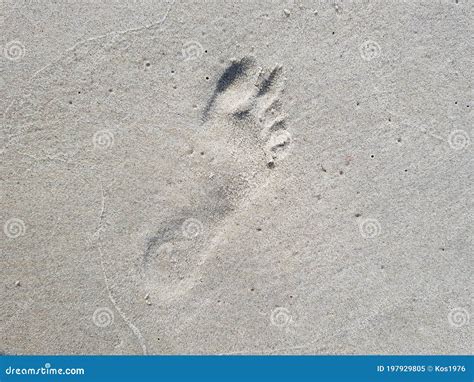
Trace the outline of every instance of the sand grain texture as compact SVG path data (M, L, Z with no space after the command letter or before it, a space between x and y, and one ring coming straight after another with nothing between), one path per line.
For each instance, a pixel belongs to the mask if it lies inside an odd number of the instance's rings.
M472 4L467 1L236 1L107 1L83 0L70 3L4 1L0 7L3 54L0 58L1 87L0 174L0 351L9 354L455 354L472 353L472 154Z

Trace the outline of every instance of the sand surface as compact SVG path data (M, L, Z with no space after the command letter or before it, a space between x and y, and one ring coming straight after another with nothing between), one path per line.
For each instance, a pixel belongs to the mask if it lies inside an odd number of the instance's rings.
M116 0L23 1L3 0L0 6L0 89L0 352L11 354L355 354L464 354L472 352L473 199L472 112L473 3L467 0L363 1L186 1Z

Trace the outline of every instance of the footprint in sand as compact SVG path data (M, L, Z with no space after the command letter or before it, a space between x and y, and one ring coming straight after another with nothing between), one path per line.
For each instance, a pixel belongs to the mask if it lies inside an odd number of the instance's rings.
M144 275L148 290L156 291L158 299L171 299L185 293L200 280L200 268L212 254L209 249L222 222L237 208L239 203L255 190L268 174L288 152L291 144L291 135L286 129L286 120L282 111L281 94L284 84L282 67L278 65L269 70L259 68L252 57L245 57L239 60L232 60L217 80L214 91L203 112L201 124L197 132L196 140L209 158L209 165L212 169L212 176L203 183L193 185L203 192L205 198L187 211L179 211L176 216L182 216L169 221L165 221L159 229L146 238L143 250Z
M38 237L44 237L48 263L54 264L66 253L71 275L83 273L100 289L104 283L110 301L138 339L145 353L145 342L134 323L136 319L147 320L147 315L136 313L141 309L154 309L143 303L145 293L153 303L175 302L199 282L203 265L213 256L212 245L216 243L226 223L246 200L259 190L291 148L291 136L287 130L281 97L284 83L282 66L262 70L250 56L233 61L215 77L215 84L197 127L182 122L181 111L189 103L169 96L161 67L176 67L175 56L161 54L161 47L147 37L150 31L137 32L132 44L122 44L133 40L124 34L113 34L79 44L33 75L26 94L13 100L4 113L3 161L6 168L15 169L16 178L24 182L28 191L24 196L14 188L18 216L27 216ZM75 284L71 280L71 287L81 304L82 281ZM95 137L102 131L107 131L107 145L97 145ZM21 200L30 200L32 188L41 190L35 197L33 206ZM143 51L158 60L144 66ZM88 259L77 264L75 259ZM84 315L91 313L84 307ZM52 230L51 221L56 222Z

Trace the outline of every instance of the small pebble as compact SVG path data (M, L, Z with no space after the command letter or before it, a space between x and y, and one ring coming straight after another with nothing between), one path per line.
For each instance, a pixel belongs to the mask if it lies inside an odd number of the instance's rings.
M15 286L19 287L21 284L19 280L18 279L15 283Z
M291 13L288 9L284 9L284 14L288 17L289 17Z
M150 297L149 293L147 293L144 298L147 305L151 305L152 304L149 298Z

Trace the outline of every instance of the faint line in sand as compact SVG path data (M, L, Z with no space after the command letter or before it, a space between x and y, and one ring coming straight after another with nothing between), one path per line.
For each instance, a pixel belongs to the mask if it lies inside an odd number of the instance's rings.
M162 19L158 21L142 27L132 28L120 31L112 31L105 34L85 39L78 42L68 49L61 55L57 59L41 68L35 72L28 82L30 82L39 74L51 66L59 62L63 57L67 53L75 50L76 48L89 42L96 41L105 38L109 36L118 35L122 35L135 32L139 32L145 30L154 28L164 23L168 17L168 16L176 0L170 1L170 3Z
M99 224L98 228L96 232L98 237L98 243L97 247L100 255L100 263L105 284L108 296L109 299L120 316L130 329L138 340L142 349L143 354L146 355L147 351L146 342L140 331L128 318L119 306L115 299L113 295L107 275L103 259L104 257L100 244L100 232L102 228L102 221L104 217L105 213L105 195L104 190L101 184L102 200L101 205L102 205Z

